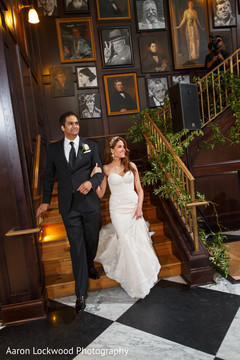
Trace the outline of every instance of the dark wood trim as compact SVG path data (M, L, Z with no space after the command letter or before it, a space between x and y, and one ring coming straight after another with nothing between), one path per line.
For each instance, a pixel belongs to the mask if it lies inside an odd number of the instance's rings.
M238 171L240 168L240 161L238 160L231 160L233 161L229 161L214 163L212 163L200 165L196 165L192 167L194 177L207 176L226 173L229 172Z
M18 324L30 321L35 320L46 318L47 314L47 310L48 302L47 297L45 292L40 299L27 301L25 302L10 304L6 305L2 305L1 314L2 312L2 325Z
M191 287L206 284L213 283L213 270L211 264L209 260L209 254L201 240L199 238L199 251L195 251L193 241L188 232L177 211L174 206L170 200L163 199L159 197L154 198L154 202L158 207L160 209L161 213L160 217L162 217L167 225L170 233L172 241L174 242L180 255L182 262L182 275L187 282Z

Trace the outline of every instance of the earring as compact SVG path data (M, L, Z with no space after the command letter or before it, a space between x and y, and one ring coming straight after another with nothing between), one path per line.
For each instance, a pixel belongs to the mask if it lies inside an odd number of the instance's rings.
M112 158L114 158L114 153L111 154Z

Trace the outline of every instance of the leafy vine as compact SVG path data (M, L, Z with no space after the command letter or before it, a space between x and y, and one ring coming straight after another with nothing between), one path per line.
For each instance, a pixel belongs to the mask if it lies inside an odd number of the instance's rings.
M142 179L143 185L155 185L154 193L166 199L170 198L174 201L178 202L179 206L185 207L188 212L186 205L192 200L182 185L178 175L171 172L172 155L167 149L163 150L155 150L154 155L148 158L151 168L144 173ZM127 135L134 143L144 141L144 134L146 134L154 145L155 141L155 137L150 133L148 128L144 124L144 117L148 114L166 138L177 155L181 157L186 149L196 136L201 136L203 134L202 130L197 130L190 133L186 129L174 134L172 131L172 123L170 117L166 119L161 116L160 108L156 108L154 109L147 109L131 117L132 121L132 125L128 130ZM219 232L217 233L211 232L210 237L206 235L204 229L199 226L199 235L208 250L213 268L219 271L223 276L227 277L228 271L228 260L229 258L227 246L223 243L225 238L222 233L218 220L218 216L214 205L214 208L219 228ZM196 191L196 199L200 201L205 201L205 196ZM171 173L171 176L166 176L166 173Z

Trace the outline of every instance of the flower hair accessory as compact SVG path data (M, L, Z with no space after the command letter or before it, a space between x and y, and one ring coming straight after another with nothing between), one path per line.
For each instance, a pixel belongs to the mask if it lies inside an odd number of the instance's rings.
M88 144L84 144L83 142L82 147L82 152L88 151L89 149L89 148Z
M109 144L111 148L113 144L115 140L116 140L120 137L116 136L112 138L109 143Z

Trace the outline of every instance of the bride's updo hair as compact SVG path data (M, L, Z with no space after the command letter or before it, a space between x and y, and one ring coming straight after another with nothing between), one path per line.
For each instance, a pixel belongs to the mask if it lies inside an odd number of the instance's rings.
M123 138L119 136L113 136L115 137L111 137L106 140L104 156L104 164L106 165L112 162L113 160L111 149L113 149L116 145L118 141L122 141L124 143L125 153L125 157L121 159L121 162L124 167L124 172L132 171L134 174L136 170L134 169L130 163L129 157L130 151L127 146L126 140Z

